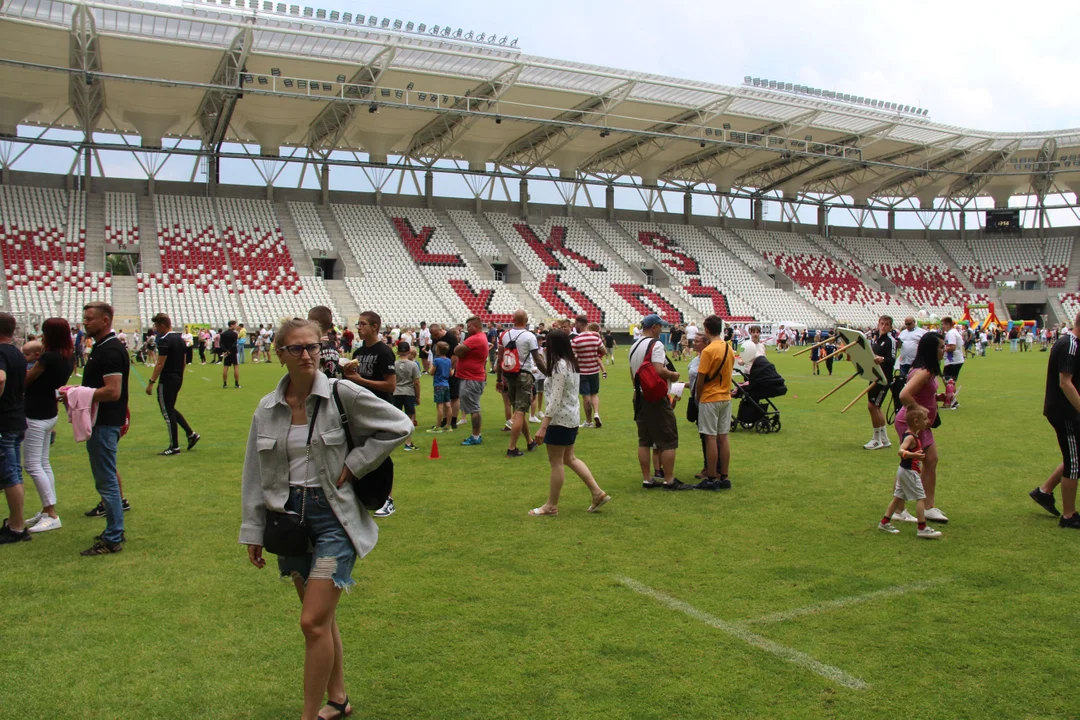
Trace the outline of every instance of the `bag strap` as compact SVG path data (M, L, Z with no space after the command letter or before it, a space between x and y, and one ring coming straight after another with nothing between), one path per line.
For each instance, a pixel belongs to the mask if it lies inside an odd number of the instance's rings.
M344 432L348 450L351 452L354 447L354 442L349 427L349 421L339 394L338 387L338 381L332 382L332 393L337 409L342 428Z

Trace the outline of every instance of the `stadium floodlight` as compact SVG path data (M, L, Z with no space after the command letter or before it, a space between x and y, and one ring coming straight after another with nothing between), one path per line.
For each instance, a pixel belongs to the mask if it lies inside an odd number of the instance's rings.
M323 84L322 82L322 90L328 92L332 91L333 88L332 84L324 82Z
M264 85L268 84L268 79L264 76L259 75L258 80L259 84Z
M416 32L421 34L425 32L427 26L423 23L422 23L417 27Z
M495 119L495 124L497 124L497 125L502 123L502 118L498 116L496 116Z
M434 35L438 35L440 32L440 26L436 25L431 28L430 34Z
M396 31L400 31L404 22L399 19L395 19L393 23L393 29Z
M369 16L368 23L369 27L376 27L378 23L378 18L375 16Z
M786 83L785 89L788 91L792 91L794 86L793 87L793 83Z
M302 80L297 80L297 88L300 89L307 89L307 82L308 81L300 79Z
M390 27L391 20L388 18L383 18L381 22L381 27L385 29Z
M273 2L270 0L264 0L262 8L264 12L273 12Z
M289 5L289 14L297 16L300 14L300 7L297 5Z
M467 41L472 41L474 37L474 32L470 30L465 35L463 39Z
M340 18L340 13L337 11L331 11L330 14L330 20L333 22L338 22Z
M705 131L705 135L710 136L714 133L713 132L712 128L706 128Z
M381 95L385 97L389 97L391 94L391 90L388 88L382 88L381 91Z
M501 46L505 46L507 44L508 38L507 36L503 36L500 40L499 43Z
M284 86L287 88L292 88L293 86L293 80L286 77L283 81Z
M419 93L418 94L418 99L421 101L425 101L427 97L427 93L421 92Z
M701 148L705 148L706 147L706 143L703 138L700 142L700 146Z
M313 17L314 9L310 7L305 6L303 10L303 16L308 18Z
M460 39L462 38L464 33L463 29L459 28L458 28L454 34L454 38L456 39Z
M347 24L352 22L353 16L351 12L347 12L342 15L342 22Z
M518 38L515 38L511 41L510 46L511 47L516 47L518 42Z
M486 37L485 33L481 33L480 35L476 37L476 42L481 43L485 41L485 37Z
M316 12L316 17L319 19L326 19L327 11L324 9L318 9Z
M287 14L287 8L286 4L282 3L278 3L276 6L276 12L282 14Z
M355 21L357 25L364 25L366 21L366 16L361 14L357 14L356 17Z
M369 113L373 114L378 112L378 106L376 103L372 102L368 109Z
M346 81L346 76L343 74L339 74L337 77L337 82L340 83L345 83Z
M274 77L280 77L281 75L280 69L276 67L272 67L274 68L271 68L271 75Z
M602 138L606 138L611 135L610 134L610 130L604 129L598 135Z
M807 141L812 141L812 135L807 134L804 138L806 142Z
M723 123L722 128L723 130L727 131L731 129L731 127L730 123Z
M408 21L405 26L405 31L408 32L413 32L414 27L414 23L412 21Z
M254 76L251 74L244 74L243 77L243 81L247 83L253 83L254 81Z
M414 89L414 84L413 82L409 82L406 87L407 88L405 89L410 91Z

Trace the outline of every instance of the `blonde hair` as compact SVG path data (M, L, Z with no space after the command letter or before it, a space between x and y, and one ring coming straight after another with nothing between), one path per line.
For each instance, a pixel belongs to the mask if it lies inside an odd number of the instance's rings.
M906 419L908 424L910 425L913 418L917 419L917 421L924 429L929 426L929 413L923 406L918 405L907 408Z
M290 334L300 329L310 329L317 337L321 336L320 328L315 322L297 317L287 319L284 319L275 332L274 339L274 348L278 351L285 347L286 340Z
M600 332L600 324L593 322L587 325L587 330L593 332Z

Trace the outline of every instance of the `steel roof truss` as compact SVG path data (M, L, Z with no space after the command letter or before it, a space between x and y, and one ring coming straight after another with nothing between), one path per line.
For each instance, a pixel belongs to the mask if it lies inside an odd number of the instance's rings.
M69 79L69 103L87 137L91 135L105 107L104 79L94 74L102 71L99 38L94 19L89 9L84 6L77 6L72 17L69 60L71 68L82 71L81 74L70 74Z
M252 29L248 28L237 32L223 56L210 84L220 87L206 90L196 114L199 122L204 148L217 149L224 140L235 104L240 94L240 77L252 45Z
M332 102L326 106L312 122L307 135L306 145L311 152L321 155L325 155L333 151L338 145L349 123L355 115L357 104L347 102ZM376 87L387 70L392 64L397 54L397 44L384 47L366 64L355 73L346 86L355 89L359 87Z

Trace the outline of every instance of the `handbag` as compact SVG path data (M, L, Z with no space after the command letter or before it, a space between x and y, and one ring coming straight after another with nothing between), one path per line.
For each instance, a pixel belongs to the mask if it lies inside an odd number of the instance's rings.
M378 510L384 505L391 495L394 475L394 467L391 458L387 457L382 464L362 477L353 479L351 484L359 504L371 511ZM338 391L338 382L333 382L332 393L338 412L342 428L345 434L346 443L349 453L354 447L354 443L349 427L349 420Z
M300 514L266 510L266 524L264 529L263 546L266 551L279 556L290 557L306 555L310 552L310 545L305 521L307 492L305 488L302 498ZM310 462L311 441L316 420L322 401L320 397L311 416L307 438L305 466L305 475Z

